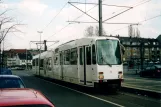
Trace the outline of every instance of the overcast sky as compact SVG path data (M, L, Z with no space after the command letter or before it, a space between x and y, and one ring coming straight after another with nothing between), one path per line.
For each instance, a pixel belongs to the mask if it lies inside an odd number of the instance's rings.
M40 41L40 35L36 32L43 30L42 36L42 40L46 39L51 41L56 40L62 41L66 41L84 36L84 29L91 25L95 26L99 24L82 23L78 24L71 24L69 25L59 32L57 32L69 23L66 21L72 21L76 18L82 14L81 12L69 4L66 4L68 0L3 0L3 3L0 4L0 13L6 9L14 9L7 13L7 15L15 18L19 22L26 25L18 27L23 33L9 33L5 39L5 45L6 49L15 48L30 48L29 41ZM112 19L106 22L130 23L137 23L144 20L151 18L155 16L161 15L161 0L127 0L103 0L103 4L110 4L130 6L134 6L139 3L149 1L149 2L134 8ZM141 33L141 37L150 38L156 38L161 32L161 16L152 20L146 21L139 26L138 27ZM118 25L102 24L107 34L117 35L118 34L121 36L128 36L128 32L127 25ZM107 18L111 17L121 11L122 11L128 8L113 7L103 6L103 20L107 19ZM84 11L88 11L89 9L94 8L88 13L92 16L98 20L98 7L93 5L86 5L74 4L78 7ZM96 21L87 16L84 15L76 21L87 21L94 22ZM97 3L99 0L69 0L75 2L92 2ZM60 13L51 23L51 21L53 18L60 10L65 4L64 9ZM35 48L37 46L32 43L31 48ZM48 46L52 44L53 43L48 43Z

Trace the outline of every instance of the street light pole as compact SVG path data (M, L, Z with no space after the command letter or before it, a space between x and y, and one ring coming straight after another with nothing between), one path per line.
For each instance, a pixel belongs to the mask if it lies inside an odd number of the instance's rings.
M41 54L41 33L44 33L41 31L37 31L40 35L40 44L39 57L39 77L40 75L40 68L41 62L40 58Z

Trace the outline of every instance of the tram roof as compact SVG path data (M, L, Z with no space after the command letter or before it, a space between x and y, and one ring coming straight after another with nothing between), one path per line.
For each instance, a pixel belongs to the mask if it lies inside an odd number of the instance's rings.
M75 41L81 41L82 39L82 41L90 39L88 40L97 40L106 39L110 39L119 40L119 39L115 37L101 36L94 36L90 37L84 37L77 39L71 40L67 42L61 44L56 47L59 47L68 43Z
M84 37L80 39L96 39L94 40L103 39L111 39L120 40L118 38L114 37L102 36L94 36L90 37Z
M39 56L40 55L40 57L43 57L47 55L47 54L52 52L52 50L47 50L49 51L42 52L41 54L37 54L38 55L33 56L33 59L39 58Z

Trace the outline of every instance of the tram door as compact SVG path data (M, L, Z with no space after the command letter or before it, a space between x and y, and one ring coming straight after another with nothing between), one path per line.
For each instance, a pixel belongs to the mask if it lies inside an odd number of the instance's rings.
M92 74L91 61L91 47L89 46L81 46L83 47L79 47L79 63L78 67L80 79L80 84L87 85L91 84L92 79L92 75L90 74Z
M60 74L61 72L60 76L61 74L61 78L63 81L63 54L64 53L60 52Z

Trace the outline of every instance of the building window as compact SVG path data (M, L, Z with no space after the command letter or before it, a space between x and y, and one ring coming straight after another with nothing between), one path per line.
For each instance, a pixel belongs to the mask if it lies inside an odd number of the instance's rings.
M144 45L148 45L148 43L144 43Z
M157 51L157 54L160 54L160 51Z
M126 42L127 45L130 45L130 42Z

